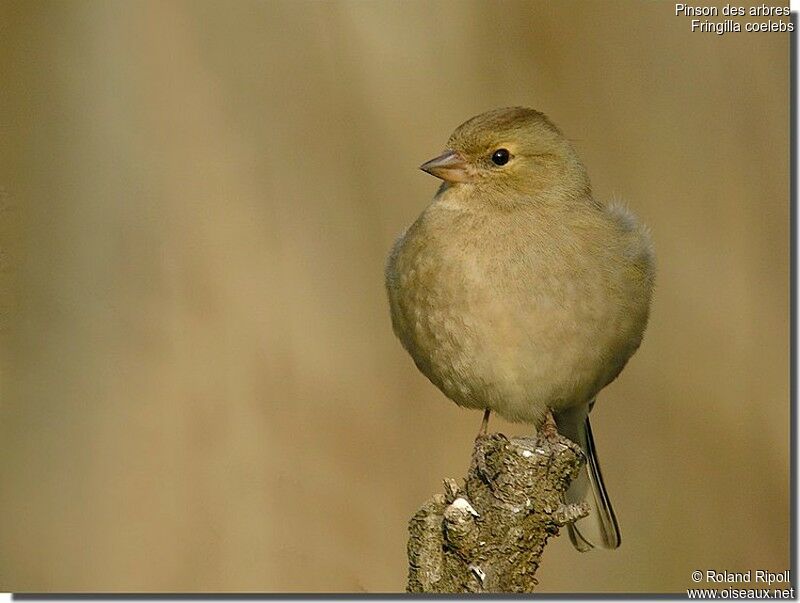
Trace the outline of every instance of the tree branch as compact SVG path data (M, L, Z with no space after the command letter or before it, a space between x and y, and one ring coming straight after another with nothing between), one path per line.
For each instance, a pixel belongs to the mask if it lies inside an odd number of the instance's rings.
M535 437L509 438L499 433L476 438L469 471L462 490L453 479L444 479L444 494L436 494L417 511L410 521L408 547L409 569L407 591L429 593L532 592L537 583L535 577L544 547L551 536L557 535L560 527L587 515L588 509L583 505L563 505L562 495L584 462L579 446L545 427Z

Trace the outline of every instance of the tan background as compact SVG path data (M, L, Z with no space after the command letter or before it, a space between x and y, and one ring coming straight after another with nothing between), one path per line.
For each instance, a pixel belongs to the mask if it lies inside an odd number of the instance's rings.
M540 574L542 591L681 591L693 569L787 569L788 560L788 36L779 34L694 34L669 2L98 2L0 3L0 161L3 310L2 402L0 414L0 587L13 590L392 591L404 589L406 520L447 476L463 476L480 415L456 408L419 374L392 334L382 284L383 260L394 238L425 206L438 184L415 167L441 150L452 128L473 114L498 106L521 103L546 111L578 145L600 198L621 197L652 227L659 258L657 297L644 345L620 378L602 394L594 415L595 434L623 532L621 550L579 555L563 537L548 547ZM528 428L497 422L493 427L520 434Z

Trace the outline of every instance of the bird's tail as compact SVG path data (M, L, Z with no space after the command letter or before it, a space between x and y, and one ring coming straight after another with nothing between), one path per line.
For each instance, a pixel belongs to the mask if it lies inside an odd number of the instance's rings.
M604 485L589 420L590 403L586 405L553 414L559 433L563 436L579 444L586 458L586 464L570 486L565 496L567 503L587 503L590 510L588 516L568 525L569 536L576 549L582 553L597 547L612 549L619 547L622 539L614 512Z

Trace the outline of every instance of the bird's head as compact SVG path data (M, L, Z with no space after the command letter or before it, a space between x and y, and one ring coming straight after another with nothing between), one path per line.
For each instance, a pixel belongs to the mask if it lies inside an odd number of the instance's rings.
M590 186L586 171L571 144L543 113L527 108L514 107L494 110L475 116L458 127L451 136L443 154L423 164L421 169L443 180L449 185L464 185L476 187L483 191L518 197L576 198L589 194Z

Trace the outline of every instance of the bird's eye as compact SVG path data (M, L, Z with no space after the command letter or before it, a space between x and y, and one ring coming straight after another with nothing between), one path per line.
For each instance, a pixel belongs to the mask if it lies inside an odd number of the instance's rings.
M510 154L508 150L504 148L502 148L495 151L492 155L491 159L493 163L499 166L505 165L510 160Z

